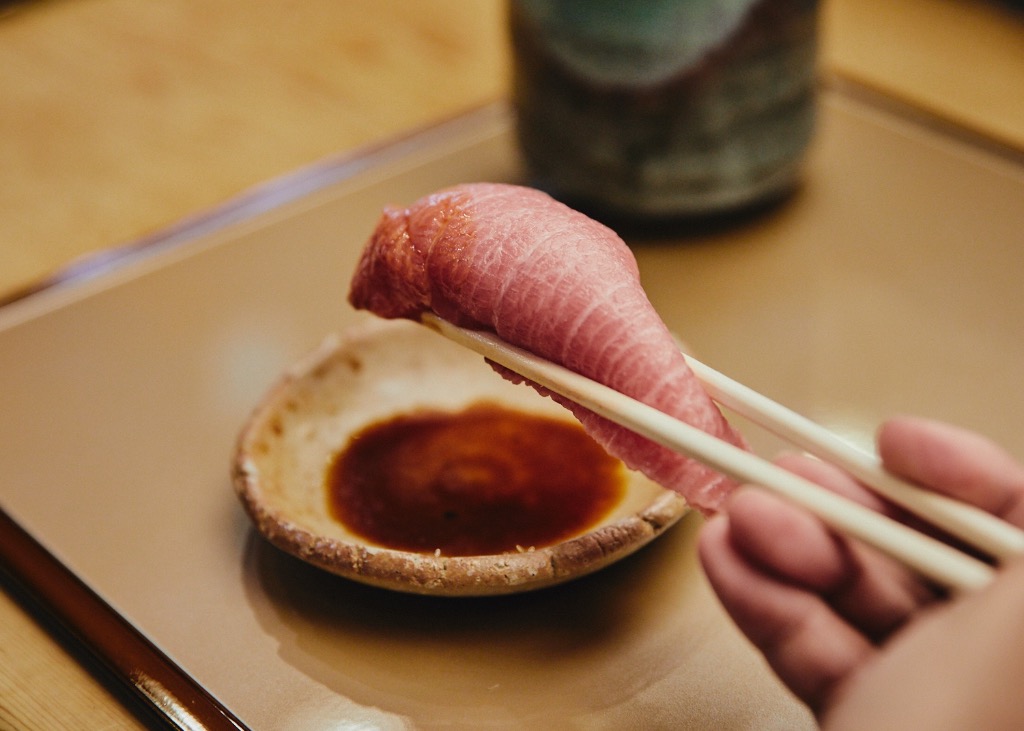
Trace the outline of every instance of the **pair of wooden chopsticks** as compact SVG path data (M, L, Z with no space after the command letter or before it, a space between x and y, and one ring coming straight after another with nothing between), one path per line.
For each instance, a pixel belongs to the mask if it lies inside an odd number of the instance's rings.
M833 529L872 545L934 582L953 591L976 590L991 581L994 571L991 565L846 498L610 388L501 340L493 333L462 329L436 316L425 313L421 321L444 336L590 410L665 447L692 457L742 483L753 483L778 494L807 509ZM714 400L816 456L840 466L881 495L996 560L1024 553L1024 532L979 509L902 481L884 470L877 457L860 450L820 426L687 356L688 364Z

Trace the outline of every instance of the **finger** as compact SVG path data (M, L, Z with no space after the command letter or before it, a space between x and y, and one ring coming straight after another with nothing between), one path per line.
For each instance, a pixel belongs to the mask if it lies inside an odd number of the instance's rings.
M800 698L814 710L823 708L839 684L873 655L875 650L868 640L844 621L815 594L789 585L757 570L736 551L730 537L729 518L719 514L704 526L699 540L699 554L709 580L726 610L740 629L762 653L779 678Z
M958 597L937 611L927 612L896 637L874 660L869 671L850 676L848 684L831 696L832 705L819 716L822 726L831 729L1014 729L1024 728L1024 706L1020 699L1020 678L1024 676L1024 560L1009 561L998 573L995 580L981 591Z
M909 480L977 506L1024 528L1024 467L999 446L978 434L943 423L914 417L899 417L887 421L879 430L878 443L880 457L887 468Z
M877 512L887 513L891 511L892 506L839 467L804 454L796 453L787 453L778 457L775 461L780 467L820 485L841 496L854 501Z
M731 545L747 562L782 581L818 594L844 618L870 639L878 643L901 626L912 613L935 600L935 596L920 579L896 562L832 532L820 520L782 499L755 488L745 488L735 492L728 505Z
M777 462L786 469L819 484L840 495L863 505L876 512L903 523L913 529L940 540L953 543L948 536L926 521L883 498L839 467L802 454L789 454L779 458ZM926 588L923 582L917 581L921 588L931 595L931 588Z

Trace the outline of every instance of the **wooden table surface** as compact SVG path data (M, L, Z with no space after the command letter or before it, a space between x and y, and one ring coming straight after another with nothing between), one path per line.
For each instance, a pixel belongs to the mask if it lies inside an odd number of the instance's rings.
M504 96L509 80L503 2L496 0L367 0L243 3L232 0L137 2L130 0L53 1L10 5L0 13L0 210L0 299L16 293L76 258L155 233L185 217L210 209L256 184L326 157L345 154ZM1005 145L1024 151L1024 106L1020 102L1020 79L1024 78L1024 28L1019 11L983 0L824 0L822 26L822 71L860 81ZM0 592L0 729L115 729L143 727L140 721L9 594Z

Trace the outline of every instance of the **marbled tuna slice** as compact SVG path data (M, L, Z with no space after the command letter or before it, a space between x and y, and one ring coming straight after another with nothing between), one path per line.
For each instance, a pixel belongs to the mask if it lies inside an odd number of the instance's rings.
M351 304L384 317L417 319L428 310L458 325L494 331L503 339L607 385L730 442L743 446L742 437L732 429L685 363L676 342L646 297L632 252L612 230L534 189L500 184L465 184L427 196L405 209L387 208L360 259L349 296ZM567 404L590 434L611 453L666 487L676 490L702 511L714 511L733 485L726 477L618 426L574 404Z

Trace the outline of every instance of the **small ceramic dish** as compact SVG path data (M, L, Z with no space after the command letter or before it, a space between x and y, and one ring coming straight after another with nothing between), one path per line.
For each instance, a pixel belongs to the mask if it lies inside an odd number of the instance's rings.
M688 512L684 499L615 462L625 483L615 503L599 519L572 535L549 545L538 545L485 555L444 555L439 551L398 550L360 536L332 514L327 494L328 474L338 455L365 427L424 410L456 412L482 402L578 425L569 412L527 386L514 385L497 375L483 359L424 327L412 322L371 319L339 336L330 337L315 352L289 369L265 396L241 431L233 464L234 488L260 534L278 548L332 573L372 585L417 594L461 596L508 594L549 586L595 571L631 554L661 534Z

